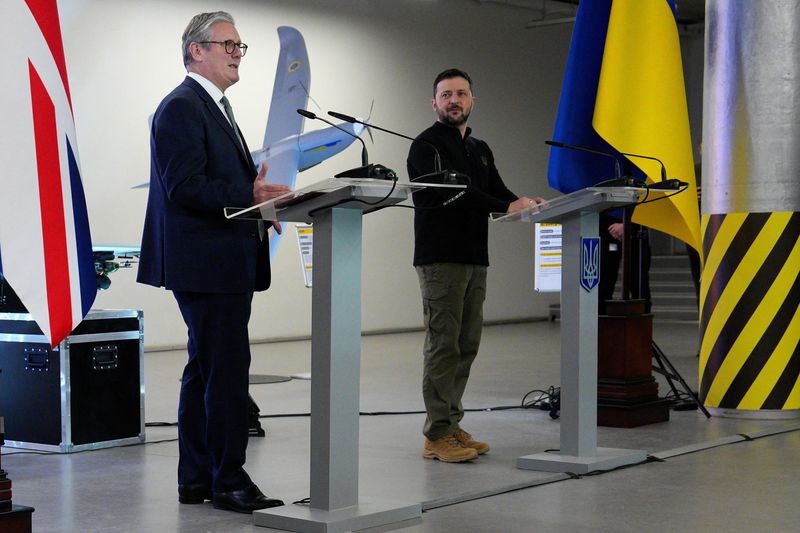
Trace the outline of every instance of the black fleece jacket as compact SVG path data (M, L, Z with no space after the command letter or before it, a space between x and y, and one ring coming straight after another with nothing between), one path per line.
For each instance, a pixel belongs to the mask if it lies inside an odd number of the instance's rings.
M416 138L435 145L440 154L443 169L454 170L469 176L470 184L462 195L452 189L439 190L427 189L413 193L413 200L416 206L429 208L442 205L445 201L452 200L441 208L416 210L414 219L415 247L413 264L417 266L435 263L454 263L484 265L488 266L488 214L494 212L506 212L510 203L519 198L504 185L495 165L493 154L485 142L471 136L471 129L467 128L463 140L458 128L436 122ZM424 175L434 172L434 150L425 142L413 142L407 160L409 179L425 182Z

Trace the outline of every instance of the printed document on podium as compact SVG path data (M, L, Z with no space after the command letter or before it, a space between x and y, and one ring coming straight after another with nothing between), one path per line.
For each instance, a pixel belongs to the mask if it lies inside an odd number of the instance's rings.
M535 272L534 289L538 292L559 292L561 288L562 235L562 228L560 224L546 223L535 223Z

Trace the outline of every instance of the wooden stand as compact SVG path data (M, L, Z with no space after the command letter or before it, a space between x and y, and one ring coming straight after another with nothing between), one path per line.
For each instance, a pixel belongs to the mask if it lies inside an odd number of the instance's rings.
M6 472L2 468L2 461L0 461L0 532L7 533L31 533L32 529L32 523L31 516L34 509L29 507L12 504L12 481L8 477ZM4 422L3 417L0 417L0 446L5 445Z
M12 505L12 509L7 512L0 512L0 531L7 533L31 533L32 529L32 514L35 508L18 505Z
M669 402L658 397L658 385L652 375L652 313L645 313L645 300L612 300L606 302L607 315L599 315L598 330L598 425L602 426L630 428L669 420Z

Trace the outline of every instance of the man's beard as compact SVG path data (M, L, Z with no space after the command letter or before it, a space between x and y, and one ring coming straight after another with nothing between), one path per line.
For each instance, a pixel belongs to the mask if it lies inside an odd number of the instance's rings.
M468 119L471 112L471 108L464 110L462 107L462 114L457 118L453 118L448 114L447 110L438 112L439 120L444 124L456 127L460 126L466 123Z

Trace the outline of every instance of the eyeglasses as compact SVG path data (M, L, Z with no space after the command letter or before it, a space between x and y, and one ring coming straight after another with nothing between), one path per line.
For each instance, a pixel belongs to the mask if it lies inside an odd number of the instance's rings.
M224 42L220 41L201 41L197 43L202 44L218 44L223 45L226 53L232 54L236 48L239 48L242 57L244 57L249 46L241 42L237 43L232 40L225 40Z

